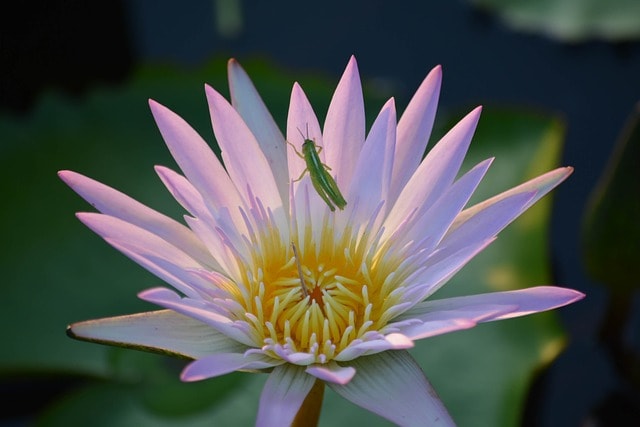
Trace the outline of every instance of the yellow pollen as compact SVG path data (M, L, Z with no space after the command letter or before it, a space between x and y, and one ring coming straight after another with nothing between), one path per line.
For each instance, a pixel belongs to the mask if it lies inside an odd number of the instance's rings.
M326 222L327 232L322 233L320 242L315 242L308 228L298 241L283 243L275 227L267 227L251 238L251 255L236 258L241 276L232 285L238 290L232 294L237 300L230 313L231 320L243 322L250 328L250 336L255 337L255 347L275 358L280 358L281 354L306 353L305 363L325 363L330 361L355 340L366 339L368 333L382 330L393 317L394 310L402 301L402 292L392 292L402 285L396 279L407 275L395 273L402 260L390 260L374 251L364 252L365 245L347 231L344 238L337 239L331 230L332 226Z

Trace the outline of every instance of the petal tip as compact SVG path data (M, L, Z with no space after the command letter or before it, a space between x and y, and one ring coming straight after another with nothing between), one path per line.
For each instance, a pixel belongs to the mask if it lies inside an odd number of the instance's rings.
M70 182L73 181L73 178L78 175L77 173L69 170L61 170L57 172L57 176L65 183L70 186Z

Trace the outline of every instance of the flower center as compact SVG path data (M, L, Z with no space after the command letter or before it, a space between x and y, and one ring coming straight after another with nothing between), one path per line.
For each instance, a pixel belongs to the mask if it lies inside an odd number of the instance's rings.
M240 262L241 279L234 282L236 304L225 304L235 320L248 326L255 345L264 353L275 358L284 358L290 362L304 365L312 363L326 363L355 341L359 342L379 338L401 298L401 293L392 291L397 288L400 279L394 271L398 263L381 262L370 252L368 256L352 241L324 241L318 245L306 239L301 243L286 245L278 239L269 239L269 247L259 244L252 247L251 262Z

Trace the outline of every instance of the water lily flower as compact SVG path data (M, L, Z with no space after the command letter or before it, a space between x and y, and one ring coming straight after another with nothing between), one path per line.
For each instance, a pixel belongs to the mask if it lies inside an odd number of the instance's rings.
M162 310L76 323L69 327L69 335L80 339L167 353L192 359L180 375L183 381L197 381L239 370L269 372L257 413L257 426L291 425L313 387L326 384L342 397L401 426L453 425L453 421L409 351L416 340L472 327L479 323L511 318L556 308L581 299L584 295L571 289L549 286L444 299L429 298L472 258L495 240L498 233L530 206L571 174L571 167L556 169L475 205L465 206L493 160L486 160L457 177L482 109L476 108L458 122L422 159L434 120L441 82L440 66L430 72L398 121L393 98L387 102L366 134L363 96L356 61L351 58L334 94L322 128L300 85L293 84L285 139L246 73L234 59L228 63L231 103L209 86L205 87L214 133L221 150L222 164L204 140L181 117L154 100L149 104L162 136L183 174L162 166L155 167L161 181L187 212L182 224L105 185L72 171L61 171L59 177L101 213L77 213L80 220L118 250L172 286L144 290L138 297L160 306ZM305 163L287 141L299 150L307 137L315 142L319 156L347 201L345 209L332 211L312 185Z

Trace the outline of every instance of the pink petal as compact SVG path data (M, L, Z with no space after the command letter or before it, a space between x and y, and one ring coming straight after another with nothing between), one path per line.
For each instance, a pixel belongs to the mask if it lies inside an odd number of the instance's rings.
M454 426L455 424L418 365L406 351L387 351L371 356L359 358L352 361L348 364L356 369L357 374L346 386L328 382L329 387L337 393L351 402L383 417L388 420L402 426Z
M138 349L191 358L199 358L213 353L228 352L244 352L247 347L229 338L207 325L199 321L170 310L160 310L130 315L113 317L75 323L69 326L67 333L74 338L105 344Z
M424 262L419 262L422 267L415 276L407 279L407 288L402 298L405 302L418 303L434 293L439 289L465 265L479 253L495 240L495 238L491 238L478 242L474 242L461 248L451 246L438 250Z
M521 290L489 293L467 296L424 301L406 312L398 318L416 318L425 320L437 316L454 316L460 318L465 318L479 322L485 322L512 318L553 309L567 305L584 298L584 294L575 290L551 286L541 286Z
M456 219L452 228L456 228L483 210L490 206L514 195L528 193L535 194L528 203L523 206L522 211L526 210L538 200L566 179L573 171L573 167L563 167L551 171L544 174L477 204L463 211Z
M468 218L465 222L457 224L457 227L451 227L440 243L439 247L457 247L475 242L482 241L495 236L523 212L535 195L534 193L516 193L487 206L482 210L477 211L474 215Z
M353 172L353 164L358 157L365 139L365 123L364 104L361 84L356 61L352 56L336 89L327 112L323 134L323 141L326 152L325 156L327 165L332 168L332 174L336 176L339 188L347 188Z
M240 268L237 254L230 250L230 246L244 248L244 242L241 241L235 229L228 229L221 227L213 227L205 221L199 218L184 217L189 226L203 241L209 250L221 266L221 271L232 277L241 277L240 272Z
M390 99L383 107L371 128L356 164L352 166L354 170L347 197L347 202L351 201L351 207L357 206L358 213L354 217L359 222L365 222L382 200L386 203L389 190L396 140L396 113L394 101ZM357 205L353 203L357 200ZM365 220L358 219L365 218Z
M346 384L352 379L356 372L356 370L352 367L343 367L334 362L330 362L322 365L312 365L306 368L307 373L315 377L324 381L339 384Z
M258 197L265 207L276 213L276 217L279 221L280 229L286 229L286 222L283 209L283 203L270 164L258 144L254 136L235 109L228 102L224 97L207 85L205 88L211 114L213 129L220 147L227 171L238 191L243 197L247 206L253 206L255 202L254 197Z
M303 402L316 380L313 376L307 374L304 368L294 365L286 364L275 367L266 382L260 398L256 427L278 427L291 425Z
M282 362L269 358L261 354L251 354L247 355L240 353L231 353L227 352L208 355L198 359L186 366L181 374L181 380L190 382L197 381L219 376L239 370L256 370L269 368L277 365Z
M229 82L232 104L254 135L273 173L280 192L280 199L286 202L288 198L288 191L289 177L287 173L287 162L286 145L282 134L273 118L246 72L234 58L228 61L228 70Z
M149 104L157 124L172 155L190 182L196 188L208 205L216 207L223 206L229 209L234 218L235 225L241 230L245 230L243 222L236 208L243 205L239 195L229 176L216 156L207 144L194 129L189 126L183 119L164 106L154 101L150 100Z
M75 172L69 171L59 171L59 177L76 192L99 211L107 215L118 218L157 235L204 264L215 266L215 261L208 253L204 246L188 228L174 220L144 205L124 194L114 189Z
M451 185L441 197L431 205L419 209L424 210L424 214L416 213L416 220L407 230L402 238L394 236L394 245L401 247L410 242L416 242L416 247L426 251L431 251L438 245L458 214L466 204L484 176L492 161L489 159L477 165ZM417 240L416 236L420 236L421 240Z
M87 226L102 237L105 241L154 274L186 293L190 293L189 288L181 278L167 273L166 269L158 264L155 260L171 260L171 264L179 266L178 271L183 271L189 269L196 269L206 267L201 264L179 249L152 233L120 219L103 214L91 213L78 213L77 217Z
M397 141L394 160L393 173L389 203L393 204L396 198L418 167L423 157L432 129L436 113L442 78L442 71L441 66L436 66L426 77L407 106L398 124L397 133Z
M185 177L166 167L162 166L155 166L155 170L158 175L165 186L171 194L180 204L184 208L192 215L197 217L209 212L202 196Z
M151 248L136 246L129 243L105 237L105 241L132 260L156 276L191 298L200 298L202 294L188 282L192 276L186 268L176 265L171 257L166 257ZM198 267L187 267L190 268L200 268Z
M400 194L387 219L384 226L390 230L394 230L415 210L423 206L428 206L435 202L453 181L457 175L470 143L480 116L482 107L478 107L466 116L447 133L429 153L409 180Z

